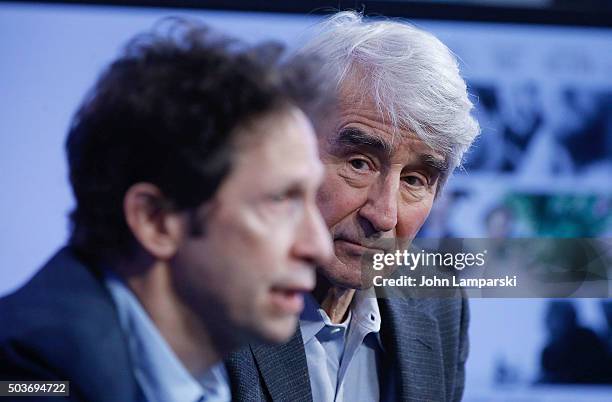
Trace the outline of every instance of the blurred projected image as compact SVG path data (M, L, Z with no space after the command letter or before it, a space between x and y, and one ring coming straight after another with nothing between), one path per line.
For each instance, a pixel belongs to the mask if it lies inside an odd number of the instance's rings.
M588 195L544 194L510 194L506 199L503 205L488 215L488 223L493 229L502 224L523 228L521 235L537 237L541 236L566 238L571 237L608 237L612 232L612 196L599 195L593 194ZM508 211L504 221L500 213L504 208Z
M612 168L612 91L591 91L574 87L567 87L561 92L562 104L562 111L564 115L564 119L554 132L569 155L573 172L586 173L597 170L605 171L609 173Z
M493 86L476 84L472 86L472 91L478 100L477 116L483 131L483 137L480 141L480 146L475 148L466 162L466 169L502 172L513 172L521 168L535 137L540 133L544 123L544 116L538 88L534 82L529 81L508 89L509 94L505 94Z
M561 286L579 278L586 284L611 282L612 267L605 263L612 254L612 89L610 40L601 41L586 30L489 26L486 36L483 28L470 28L464 35L453 30L454 49L465 62L465 68L471 72L469 83L482 133L464 161L465 170L457 173L439 198L420 236L434 238L488 238L501 247L496 269L517 265L533 276ZM536 299L471 299L471 345L464 401L495 402L535 401L540 402L611 401L612 389L602 384L610 384L612 323L612 300L580 299L559 301L540 298ZM604 245L596 250L581 248L584 238L588 245ZM506 239L536 239L524 247L520 241ZM568 285L568 295L575 290ZM573 243L579 247L562 247Z
M441 238L464 237L512 238L521 237L574 238L589 238L593 237L608 238L612 236L612 195L596 194L536 193L488 190L487 194L483 194L477 189L455 189L443 194L433 213L434 214L422 235ZM472 208L476 204L478 208Z
M612 92L606 90L590 89L573 86L557 88L548 94L548 105L544 104L540 87L532 80L500 88L493 85L473 84L472 91L478 100L477 113L483 132L478 145L467 158L466 169L473 172L496 172L508 175L520 172L533 166L541 167L536 174L573 175L611 172L612 166ZM555 156L542 160L544 147L548 150L543 154Z
M547 336L546 344L541 353L541 374L538 382L545 383L612 383L612 348L604 341L609 340L610 331L598 335L595 330L581 324L574 302L567 300L550 301L546 309L545 321ZM601 301L601 306L609 325L611 318L612 300Z

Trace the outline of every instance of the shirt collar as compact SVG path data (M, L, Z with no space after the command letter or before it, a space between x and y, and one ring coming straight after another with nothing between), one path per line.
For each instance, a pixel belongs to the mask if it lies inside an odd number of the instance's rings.
M370 332L379 333L381 325L381 320L378 302L373 288L369 288L364 290L357 290L355 293L353 302L351 306L354 315L353 324L357 324L362 326Z
M187 370L175 355L135 296L117 276L112 274L106 274L106 284L117 307L121 326L127 338L136 377L148 401L166 402L179 401L196 402L205 395L202 387Z
M320 306L319 304L309 292L304 295L304 308L300 317L300 328L304 344L308 343L325 325L323 318L319 312Z
M385 349L380 335L381 321L381 317L379 307L374 288L371 288L357 291L354 297L354 318L352 324L354 328L361 327L360 331L364 337L370 334L375 338L378 345L384 353Z
M356 290L349 312L349 316L345 322L341 324L331 324L327 315L313 296L309 293L304 295L305 306L300 317L300 328L304 344L308 343L325 325L346 326L349 322L353 325L360 325L369 332L379 333L381 324L380 312L377 300L373 288L362 290ZM379 335L377 336L378 342L382 346Z

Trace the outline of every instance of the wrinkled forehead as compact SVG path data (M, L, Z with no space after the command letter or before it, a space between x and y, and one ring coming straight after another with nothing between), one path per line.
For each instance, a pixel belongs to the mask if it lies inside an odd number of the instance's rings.
M328 150L335 154L340 155L347 152L366 152L377 155L393 164L408 165L419 164L430 168L443 175L448 172L449 167L444 155L435 151L409 130L398 130L392 133L385 125L370 119L365 119L358 113L353 112L348 118L343 119L334 132L326 138Z
M393 110L392 102L385 99L384 95L375 93L370 85L374 77L364 75L362 71L352 70L339 85L337 101L334 110L330 111L328 118L333 119L335 126L333 131L338 131L342 126L347 124L351 119L368 120L391 145L398 146L408 142L415 144L420 141L419 147L423 151L445 160L447 159L446 154L443 150L439 150L430 144L425 143L422 138L418 137L410 126L404 122L399 120L397 111Z

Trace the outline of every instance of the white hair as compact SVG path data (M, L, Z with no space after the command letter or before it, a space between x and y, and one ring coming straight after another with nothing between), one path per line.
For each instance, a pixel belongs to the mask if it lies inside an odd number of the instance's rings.
M344 11L333 15L317 26L317 33L299 53L315 55L322 60L327 74L337 82L339 90L344 81L357 71L367 74L360 89L362 99L368 96L374 101L383 119L388 119L394 128L407 128L433 149L444 154L449 167L449 173L461 163L463 155L480 131L478 123L471 114L473 106L468 97L466 84L460 75L457 60L450 50L434 36L407 23L387 20L368 20L355 11Z

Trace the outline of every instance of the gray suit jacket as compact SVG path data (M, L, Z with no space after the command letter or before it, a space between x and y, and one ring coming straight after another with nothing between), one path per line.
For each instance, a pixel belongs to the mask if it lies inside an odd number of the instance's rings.
M468 300L459 298L437 299L392 298L379 300L382 321L381 328L381 337L385 350L386 379L391 372L396 379L395 395L398 401L444 402L461 400L464 383L465 363L468 352L467 330L469 317ZM304 346L299 329L287 344L276 346L252 345L233 354L225 361L231 381L233 400L238 401L312 401L312 397Z

